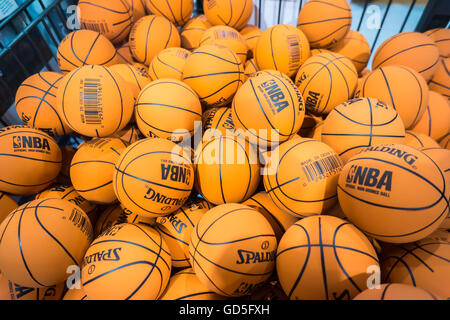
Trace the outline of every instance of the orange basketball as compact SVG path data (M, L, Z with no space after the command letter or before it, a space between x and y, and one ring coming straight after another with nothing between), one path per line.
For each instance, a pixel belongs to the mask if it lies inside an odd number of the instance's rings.
M139 215L152 218L162 215L167 215L181 207L190 195L194 182L194 173L191 160L191 155L186 155L182 148L169 140L158 138L147 138L136 142L129 146L121 155L116 164L113 177L113 185L116 196L124 208Z
M368 280L370 274L369 267L378 267L378 257L372 245L364 234L350 223L336 217L328 216L311 216L298 221L287 230L279 244L276 259L276 269L281 286L288 297L293 300L349 300L367 288Z
M195 91L204 105L208 107L217 107L224 106L230 103L236 92L245 80L244 70L243 65L236 54L232 50L227 47L219 45L204 45L193 51L187 60L184 68L182 80Z
M256 63L255 59L249 59L251 60L247 60L244 67L244 72L247 77L251 77L255 76L258 71L260 71L257 66Z
M348 161L351 157L366 147L373 146L384 143L404 143L405 139L405 129L402 121L397 112L392 107L377 99L371 98L356 98L343 103L333 109L324 121L324 123L321 135L321 140L335 150L344 162Z
M148 11L155 15L161 16L171 21L174 25L178 26L182 26L188 21L192 14L194 9L194 0L168 0L164 1L156 0L145 0L145 4Z
M0 129L0 191L13 194L22 195L30 195L41 191L51 184L56 178L60 172L62 159L61 151L55 140L42 131L25 126L18 125L5 127Z
M183 27L180 34L181 38L181 46L186 49L192 51L200 46L200 40L203 34L206 30L212 26L207 19L205 15L199 15L190 19Z
M85 198L90 201L103 204L110 204L116 200L116 196L113 187L112 182L114 167L121 153L126 149L127 145L123 140L116 138L96 138L81 144L71 162L70 175L72 183L76 191Z
M299 91L291 80L286 77L266 73L258 75L247 80L242 87L238 90L232 104L232 112L233 122L240 135L244 135L251 140L253 144L270 145L276 145L287 140L294 135L300 128L303 122L305 112L304 101Z
M176 27L170 21L163 17L154 15L148 15L140 19L134 24L129 37L130 48L133 55L138 61L146 65L149 65L153 58L162 50L169 47L180 47L180 36Z
M263 32L257 43L256 48L254 51L254 57L258 67L260 70L269 69L281 71L290 77L294 76L299 68L310 56L310 46L307 38L303 32L293 26L285 24L279 24L271 27Z
M404 243L419 240L427 236L437 229L449 212L448 199L450 192L444 175L438 166L425 154L409 146L398 144L384 144L376 146L368 147L350 159L345 165L339 178L338 195L340 205L347 218L370 237L389 243Z
M399 114L404 124L407 129L413 127L425 112L429 97L429 91L423 78L416 72L412 69L404 66L385 66L370 72L360 84L355 94L355 97L367 97L376 98L386 103L394 108Z
M438 298L431 293L427 291L417 287L396 283L391 283L387 284L382 284L379 289L375 288L367 289L362 292L356 296L353 300L438 300Z
M7 279L0 273L0 300L4 301L7 300L61 300L65 288L64 283L62 283L48 287L38 288L33 288L19 285L12 282Z
M168 48L161 51L154 57L149 66L149 72L152 79L155 80L166 78L170 78L178 80L181 80L184 67L187 59L191 54L188 50L181 48L174 47L172 48Z
M422 116L417 122L414 127L411 127L412 131L419 132L427 135L437 141L444 137L449 132L450 128L450 107L449 100L442 95L436 92L430 90L428 104L425 111Z
M117 54L118 61L116 62L119 64L132 64L136 62L131 52L131 50L129 42L127 42L124 44L116 50Z
M119 62L116 50L112 43L104 36L98 32L90 30L77 30L68 34L61 42L58 47L56 56L58 64L62 72L66 73L85 65L98 65L111 66Z
M418 150L420 150L423 148L428 148L432 147L434 148L439 147L439 145L434 139L427 135L423 133L417 132L411 130L407 130L405 133L405 139L404 144L414 148Z
M437 66L439 59L439 50L436 44L431 38L424 34L417 32L402 32L391 37L382 43L378 48L373 57L372 70L385 66L400 65L408 67L414 70L422 76L427 81L429 81L437 70ZM421 57L421 59L417 59L417 57Z
M227 107L223 107L219 108L211 108L204 112L202 121L203 125L203 140L204 142L221 135L230 135L234 134L234 125L231 112L231 108Z
M133 21L133 11L128 2L128 0L110 0L106 3L102 0L79 0L78 5L79 13L78 17L82 28L99 32L114 43L119 43L127 37L130 31Z
M349 30L352 22L352 12L350 6L346 0L324 0L322 1L308 0L301 9L298 16L297 27L304 32L310 43L311 47L316 48L328 48L345 37Z
M251 293L255 287L268 279L274 270L277 242L273 229L263 215L256 210L241 204L228 203L213 208L203 215L192 233L189 250L192 268L199 279L207 288L220 295L232 297L242 296Z
M246 26L252 15L253 9L253 0L244 1L240 0L203 0L203 8L206 16L209 22L214 25L226 25L234 28L240 30L245 26Z
M138 20L147 14L146 9L145 0L126 0L130 7L133 17L133 22L134 22Z
M199 280L194 272L191 268L187 268L180 271L175 274L170 278L169 283L165 292L160 298L159 300L220 300L224 299L223 297L210 290L204 285Z
M15 100L16 110L17 114L24 124L43 131L51 135L58 136L70 133L71 129L63 122L62 118L57 109L57 102L56 98L57 90L61 82L63 76L59 73L51 72L41 72L28 77L19 87L16 93Z
M225 46L232 50L239 58L243 65L247 59L248 47L242 35L236 30L230 27L226 26L213 26L204 32L199 44L200 46L213 44Z
M450 101L450 58L446 58L444 59L440 59L436 72L428 84L430 89L443 95Z
M136 99L142 89L152 80L148 73L147 67L143 65L138 63L131 64L118 64L114 65L109 68L110 70L115 72L121 76L131 87L133 91L133 95L135 99Z
M345 37L330 48L331 51L338 53L350 59L355 66L358 73L361 73L367 65L371 54L370 46L366 38L360 32L356 31L350 30Z
M213 206L206 201L200 198L194 198L196 199L189 200L177 211L165 217L158 217L156 221L157 223L155 227L161 234L161 235L167 244L171 255L173 267L181 268L182 267L190 267L189 256L189 241L195 226L202 216Z
M134 99L130 84L120 76L117 72L113 71L106 67L93 65L94 66L84 66L74 70L65 76L62 80L57 95L57 101L58 111L70 128L80 134L91 137L103 137L111 135L120 130L130 121L133 111Z
M435 42L438 47L440 55L440 57L444 59L450 57L450 30L446 28L434 28L423 33L428 36Z
M400 283L414 286L426 290L435 296L444 299L450 299L450 279L448 275L450 272L450 244L449 240L425 239L420 241L399 246L391 246L386 248L381 259L382 282Z
M311 138L317 125L323 122L323 120L321 117L310 114L305 114L305 117L301 127L297 134L302 137L306 137Z
M46 287L60 284L68 277L67 268L72 265L80 265L84 254L93 238L92 226L86 214L77 206L66 200L48 198L31 201L22 205L10 214L0 225L0 231L2 235L0 243L0 267L4 276L13 283L28 287Z
M316 114L327 114L336 106L352 98L357 84L358 75L352 61L340 54L334 53L321 53L313 56L306 60L304 64L299 69L295 79L295 83L305 100L306 109L310 112Z
M90 300L156 300L164 291L169 280L171 269L171 257L166 244L159 233L153 228L145 226L125 223L111 227L104 232L92 243L84 256L81 273L82 287Z
M450 149L450 133L448 133L445 137L441 139L439 143L441 147L446 149Z
M137 99L135 107L136 121L140 131L147 137L158 137L168 139L177 142L188 139L193 135L195 126L201 119L202 108L197 94L186 84L176 79L160 79L150 83L142 90Z
M131 144L141 139L140 133L136 125L134 124L128 125L128 126L112 135L112 137L117 137L129 144Z
M257 157L257 153L254 147L245 140L235 136L225 135L219 135L213 137L199 145L195 151L195 160L194 160L196 179L196 188L208 202L215 204L232 203L238 203L243 201L250 197L255 191L260 181L260 166Z
M18 205L14 199L2 192L0 192L0 223L15 209L19 206Z
M268 193L262 191L255 194L251 197L242 203L243 204L254 208L264 215L271 225L276 235L277 241L279 241L287 229L297 221L298 221L298 218L282 210L273 202Z
M314 214L320 214L324 212L335 204L337 200L337 193L336 188L339 175L342 169L342 161L333 149L324 143L311 139L299 137L288 141L282 144L273 151L269 160L264 169L264 188L274 202L279 208L288 213L299 218ZM293 166L298 166L298 170L292 170Z

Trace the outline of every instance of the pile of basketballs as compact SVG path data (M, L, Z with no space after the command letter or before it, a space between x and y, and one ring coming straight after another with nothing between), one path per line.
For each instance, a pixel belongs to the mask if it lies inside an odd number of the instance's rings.
M61 72L41 72L26 79L16 91L15 109L23 124L0 128L0 299L238 299L450 299L450 230L449 208L450 186L450 72L450 29L400 33L386 40L373 55L372 71L366 68L372 52L364 35L350 29L353 15L346 0L308 0L300 11L297 26L281 24L262 30L248 23L253 13L252 0L204 0L204 15L192 17L193 0L79 0L81 30L70 32L58 46L57 59Z

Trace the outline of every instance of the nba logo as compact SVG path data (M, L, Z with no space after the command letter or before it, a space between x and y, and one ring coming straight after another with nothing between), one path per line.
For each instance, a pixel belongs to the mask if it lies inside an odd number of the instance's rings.
M21 148L21 137L17 136L13 136L13 148Z

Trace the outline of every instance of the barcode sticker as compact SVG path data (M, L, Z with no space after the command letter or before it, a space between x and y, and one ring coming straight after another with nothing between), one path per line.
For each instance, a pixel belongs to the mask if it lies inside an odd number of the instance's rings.
M73 209L70 215L69 220L78 228L90 239L92 239L93 234L92 233L92 228L88 220L87 216L83 214L83 213L76 209Z
M297 35L288 35L287 38L288 47L289 51L289 71L291 72L296 71L299 67L300 60L300 56L299 39Z
M239 39L239 35L237 32L224 30L219 30L214 32L214 37L216 40L229 39L237 40Z
M103 119L102 104L101 105L102 97L102 88L101 83L99 78L86 78L84 82L83 89L83 98L84 114L82 114L82 122L88 124L92 124L94 125L101 124Z
M216 6L216 0L207 0L207 8L210 9Z
M102 34L106 34L109 33L109 29L107 23L91 22L83 22L81 23L82 29L86 29L91 30L98 32Z
M302 170L306 177L308 182L318 181L322 179L326 178L332 174L337 172L341 170L343 165L341 160L338 155L334 154L325 157L321 159L315 161L311 161L302 165Z

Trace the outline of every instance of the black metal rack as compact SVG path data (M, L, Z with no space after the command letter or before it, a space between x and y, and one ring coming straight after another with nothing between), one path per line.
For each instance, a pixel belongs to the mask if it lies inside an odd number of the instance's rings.
M58 70L55 59L57 46L64 36L71 31L67 25L67 20L75 11L68 12L67 8L77 3L77 0L25 0L12 14L0 22L0 120L2 125L7 125L1 118L14 101L15 93L19 85L32 74L40 71L44 68L51 71ZM353 16L354 21L358 21L357 30L360 30L363 22L367 17L367 9L372 4L379 4L386 7L382 15L380 27L371 43L372 49L377 44L382 28L387 24L398 26L398 32L404 31L406 25L414 8L419 4L417 0L386 0L355 0L351 2L361 4L364 8L359 16ZM422 31L437 27L444 27L448 24L450 17L450 0L429 0L415 30ZM400 1L408 8L403 20L393 21L388 21L388 14L392 6ZM254 12L256 24L261 26L261 17L264 10L264 0L253 0L259 9ZM278 0L277 7L277 22L282 24L282 13L283 3L287 0ZM197 0L195 6L197 14L202 12L202 0ZM307 0L297 0L299 10Z

